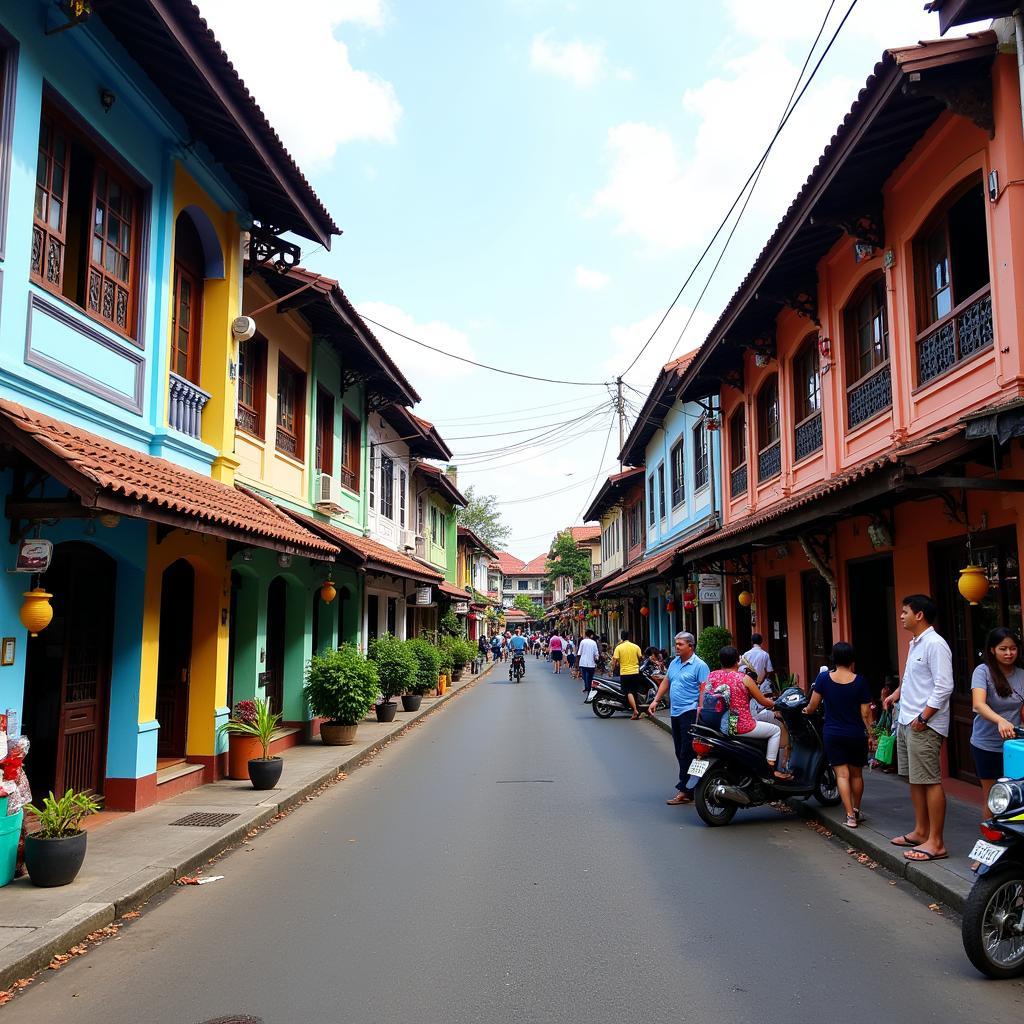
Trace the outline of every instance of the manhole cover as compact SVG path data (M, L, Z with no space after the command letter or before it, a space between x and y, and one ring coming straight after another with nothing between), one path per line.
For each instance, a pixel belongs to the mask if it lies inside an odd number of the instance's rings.
M263 1019L246 1015L229 1015L202 1022L199 1024L264 1024Z
M212 812L194 812L169 824L173 826L184 826L217 828L238 817L238 813ZM247 1018L222 1018L226 1022L233 1019L242 1021Z

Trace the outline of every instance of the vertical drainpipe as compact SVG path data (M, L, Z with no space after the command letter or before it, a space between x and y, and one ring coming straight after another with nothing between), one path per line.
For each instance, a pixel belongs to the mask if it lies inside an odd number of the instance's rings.
M1018 68L1019 88L1021 103L1022 130L1024 130L1024 14L1018 9L1013 12L1013 17L1015 32L1015 40Z

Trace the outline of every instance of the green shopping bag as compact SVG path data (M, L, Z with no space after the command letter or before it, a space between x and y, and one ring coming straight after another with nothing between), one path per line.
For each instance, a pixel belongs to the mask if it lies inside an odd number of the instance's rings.
M895 752L895 737L891 729L891 715L889 711L885 711L882 715L876 728L877 744L873 759L878 763L888 765L892 764Z

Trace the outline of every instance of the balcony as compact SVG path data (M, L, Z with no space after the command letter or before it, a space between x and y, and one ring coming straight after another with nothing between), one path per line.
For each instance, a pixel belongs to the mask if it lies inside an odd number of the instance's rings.
M848 428L852 429L872 418L879 413L891 407L892 403L891 374L890 365L886 363L870 375L854 384L847 392L847 410Z
M759 483L780 475L781 471L781 445L779 440L765 449L758 454L758 479Z
M748 474L746 462L731 471L730 480L730 496L734 499L747 493L748 489Z
M168 421L171 428L196 439L201 439L201 423L202 411L212 396L188 380L172 372L169 375L169 398Z
M993 344L994 338L990 287L986 285L984 289L971 296L930 328L927 333L919 337L917 345L917 382L919 386L931 381L965 360Z
M794 457L797 462L820 450L823 445L822 420L821 413L819 412L799 423L795 430L795 439Z

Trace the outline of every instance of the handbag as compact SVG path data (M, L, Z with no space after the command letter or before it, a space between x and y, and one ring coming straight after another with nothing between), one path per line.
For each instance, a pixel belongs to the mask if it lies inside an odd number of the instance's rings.
M891 715L889 711L885 711L880 718L877 728L877 744L873 759L878 763L888 765L892 764L895 752L895 737L891 728Z

